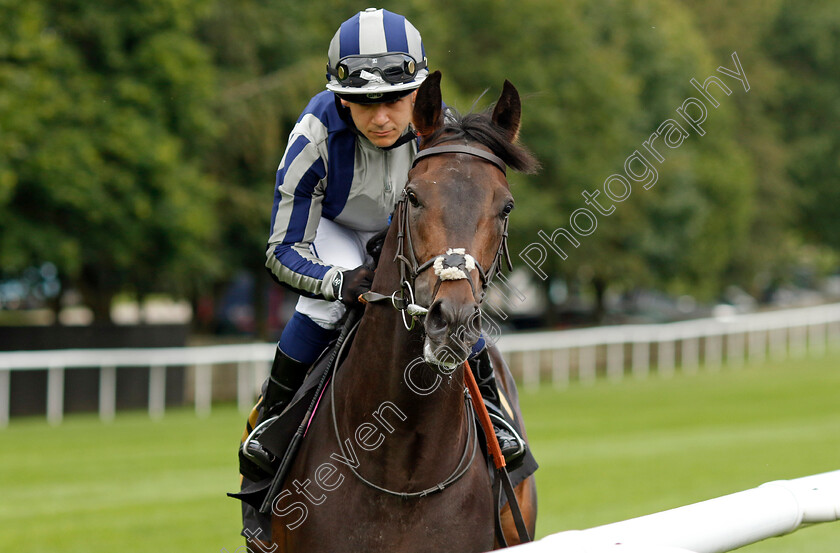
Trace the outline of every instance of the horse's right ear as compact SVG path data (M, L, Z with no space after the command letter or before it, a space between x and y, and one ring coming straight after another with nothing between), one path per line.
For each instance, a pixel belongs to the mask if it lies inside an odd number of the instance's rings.
M442 98L440 89L441 71L435 71L426 78L418 89L413 110L413 123L415 128L420 136L424 141L436 130L441 127L443 123Z
M519 94L514 85L510 81L505 80L502 93L493 111L492 117L492 121L505 131L507 140L512 143L516 141L521 123L521 102Z

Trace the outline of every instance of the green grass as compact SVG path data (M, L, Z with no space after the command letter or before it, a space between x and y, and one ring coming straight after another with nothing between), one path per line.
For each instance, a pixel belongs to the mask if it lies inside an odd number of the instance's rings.
M560 393L547 386L537 392L520 393L534 451L542 467L537 473L540 498L539 535L608 523L743 490L770 481L840 469L840 356L823 359L781 363L674 378L574 386ZM190 410L170 411L162 421L151 422L145 413L120 414L112 424L102 424L93 416L69 416L60 427L50 427L40 419L18 419L0 433L0 550L7 551L86 553L113 552L233 552L239 545L239 503L223 495L237 487L235 451L244 418L231 407L217 407L209 418L199 420ZM834 553L840 550L840 522L825 524L742 549L751 553Z
M79 553L114 552L176 552L218 553L223 547L232 552L241 544L238 502L224 495L237 488L236 449L244 420L233 408L219 408L208 419L199 419L190 411L171 412L161 421L152 423L144 412L118 416L113 424L102 424L93 416L69 416L61 426L53 428L38 420L12 421L9 429L0 432L0 550L9 551Z
M840 469L840 357L835 355L824 359L770 364L762 366L662 379L654 377L642 382L630 380L619 384L600 382L590 387L574 386L562 394L545 389L533 394L520 394L535 455L542 465L537 474L539 495L538 536L566 529L585 528L647 514L751 488L771 480L791 478ZM840 522L805 529L785 538L768 540L740 550L753 553L834 553L840 550Z

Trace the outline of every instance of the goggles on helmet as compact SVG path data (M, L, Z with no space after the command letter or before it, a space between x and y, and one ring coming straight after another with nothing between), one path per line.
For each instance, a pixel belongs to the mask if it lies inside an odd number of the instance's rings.
M391 84L398 84L411 82L420 70L426 68L426 59L418 63L411 55L404 53L385 53L374 55L351 55L340 59L334 68L327 64L327 72L336 78L341 85L352 87L361 87L376 79L376 73L384 81Z

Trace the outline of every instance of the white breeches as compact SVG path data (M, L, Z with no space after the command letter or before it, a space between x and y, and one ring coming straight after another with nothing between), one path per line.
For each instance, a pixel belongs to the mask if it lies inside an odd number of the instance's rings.
M366 250L366 243L378 232L374 231L358 231L345 227L325 218L321 218L318 225L315 239L311 247L313 254L326 263L352 270L366 262L372 261ZM296 306L296 311L306 316L323 328L332 329L336 328L338 322L344 315L346 308L339 300L331 302L326 300L301 297Z

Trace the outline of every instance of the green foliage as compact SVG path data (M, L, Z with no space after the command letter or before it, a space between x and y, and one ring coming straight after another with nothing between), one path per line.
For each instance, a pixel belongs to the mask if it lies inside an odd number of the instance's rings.
M3 24L17 32L3 34L5 55L0 55L0 76L4 101L0 102L0 125L3 129L0 159L14 177L4 189L0 233L3 240L0 261L5 271L16 271L45 260L53 261L64 276L80 288L98 315L106 318L111 296L121 290L182 292L220 270L210 251L216 232L212 207L218 192L202 168L202 158L212 141L217 123L208 103L214 94L213 68L201 44L189 35L199 2L138 2L121 11L106 3L9 3Z
M314 93L321 90L324 84L322 68L333 29L327 34L324 18L304 4L286 3L280 10L276 4L250 1L233 4L222 1L215 3L212 14L202 22L199 34L212 56L219 75L219 91L215 101L216 112L225 130L214 144L206 161L206 167L227 193L217 201L216 212L224 248L219 253L230 268L247 267L261 272L265 259L263 253L269 226L270 207L273 196L274 173L282 156L286 139L300 112ZM319 32L302 32L302 29L319 29Z
M512 5L492 2L436 3L422 23L432 62L444 68L444 80L468 95L478 95L485 86L497 87L505 77L515 83L525 99L522 139L543 162L543 172L534 178L517 179L517 210L512 220L513 251L518 252L537 240L540 229L549 235L559 226L570 230L569 215L585 205L582 191L599 191L606 177L623 171L624 161L637 150L650 158L641 145L666 118L677 118L675 111L687 97L698 95L688 82L693 76L703 81L719 65L732 66L730 58L715 59L692 24L691 14L674 2L662 1L593 3L582 1L557 3L544 0L530 0ZM749 223L754 178L742 146L737 141L737 112L729 105L710 110L704 138L693 134L678 150L668 150L665 162L653 163L660 173L658 183L648 191L634 183L631 196L607 216L598 216L597 228L591 236L579 237L580 247L569 246L568 260L551 253L544 269L551 275L612 283L627 287L654 285L711 296L716 293ZM465 23L453 34L444 23L455 18ZM601 191L601 204L608 208L611 204Z
M803 192L796 199L801 206L800 219L804 233L809 240L836 249L840 248L840 221L837 216L836 207L840 202L840 165L838 161L840 157L840 111L836 101L840 93L840 78L837 71L837 60L840 52L840 13L835 2L823 1L803 4L792 2L782 2L775 24L765 43L772 56L785 71L784 94L776 106L776 113L784 136L792 148L789 166L789 174L796 187Z
M642 144L690 96L699 96L688 80L717 75L733 88L707 116L705 137L693 132L676 150L659 145L666 160L654 163L659 180L648 190L633 182L631 195L608 216L598 214L597 229L563 260L551 252L544 268L552 277L626 290L642 286L712 298L727 284L738 283L757 294L765 283L781 279L809 246L823 247L823 259L840 247L840 228L836 215L840 145L837 135L839 79L833 67L838 51L838 12L829 0L804 6L783 0L730 3L663 0L555 1L414 0L386 8L405 14L422 32L431 67L443 69L445 101L463 111L488 105L508 78L519 88L525 105L521 140L538 155L544 170L534 177L512 176L517 203L511 230L513 257L544 232L570 227L569 215L586 206L582 192L602 191L608 176L623 173L625 160L637 151L651 159ZM8 275L48 260L56 264L66 283L82 289L103 317L112 294L162 292L192 295L216 285L242 267L261 272L274 177L289 131L309 98L323 88L327 45L338 25L360 7L346 0L319 3L209 0L142 0L132 3L0 0L0 268ZM716 72L717 66L732 67L731 52L736 50L752 85L748 93L737 82Z

